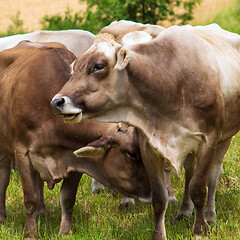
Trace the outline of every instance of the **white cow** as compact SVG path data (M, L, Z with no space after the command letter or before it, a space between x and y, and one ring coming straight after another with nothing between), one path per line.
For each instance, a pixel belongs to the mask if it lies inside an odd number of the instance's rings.
M55 31L39 30L41 31L36 31L29 33L23 34L19 34L11 36L0 38L0 51L10 48L11 48L18 44L20 41L27 40L34 42L59 42L66 46L66 47L78 57L82 55L91 45L94 39L95 35L89 32L90 31L78 30L67 30Z

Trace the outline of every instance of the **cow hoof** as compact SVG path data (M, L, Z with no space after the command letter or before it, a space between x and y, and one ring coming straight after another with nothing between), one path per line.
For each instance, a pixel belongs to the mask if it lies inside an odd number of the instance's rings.
M95 195L101 194L100 193L100 189L95 189L91 191L93 192L92 193Z
M93 177L92 180L92 193L95 194L99 194L101 190L104 191L105 190L103 184L102 184L94 179Z
M207 223L211 226L215 225L216 221L216 216L215 212L211 211L205 211L204 214L204 218Z
M59 233L59 237L64 236L69 236L69 234L71 230L71 220L66 220L65 217L62 217L62 219Z
M99 188L92 188L92 192L95 196L96 195L100 194L100 192L104 192L105 190L105 188L103 187Z
M119 205L119 209L121 210L133 208L135 204L134 199L130 198L129 198L125 201L121 201L121 203Z
M134 207L134 204L130 203L126 203L124 204L119 204L119 207L117 207L121 210L129 209Z
M208 230L209 230L204 220L202 220L204 221L198 224L197 225L195 221L193 229L194 236L195 238L200 239L204 237L205 236L207 236Z
M176 217L175 218L176 221L180 221L186 219L190 219L190 218L192 214L188 214L188 215L182 213L178 213Z
M206 239L206 236L199 234L194 234L193 239L196 240Z
M69 235L70 229L64 229L60 230L58 237L60 238L63 237L69 237Z
M25 240L34 240L38 238L36 233L32 234L34 235L30 234L25 234L24 239Z
M153 237L152 235L152 240L166 240L167 239L165 234L162 234L158 232L154 232Z
M66 238L67 240L69 236L69 232L65 233L64 232L60 232L58 236L58 238L62 239L60 238L65 237L64 240Z
M200 235L196 235L195 234L194 239L199 240L204 238Z

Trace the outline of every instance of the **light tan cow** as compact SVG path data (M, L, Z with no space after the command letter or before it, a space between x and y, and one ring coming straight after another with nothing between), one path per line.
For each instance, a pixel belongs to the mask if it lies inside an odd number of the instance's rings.
M221 174L222 158L227 150L232 137L240 128L239 118L240 114L239 102L240 90L240 54L239 50L240 36L213 26L215 33L208 33L212 26L207 26L205 30L185 26L181 27L173 26L162 31L157 37L135 45L122 46L115 41L113 36L106 34L99 35L91 47L74 65L74 73L70 80L52 100L52 107L56 114L64 116L65 121L72 122L79 122L83 118L92 118L96 120L110 122L125 122L139 129L141 154L150 180L155 218L155 231L152 239L166 239L164 217L168 199L168 195L164 184L163 167L165 161L169 162L177 175L181 175L181 168L191 154L189 167L193 170L189 190L191 199L194 204L196 214L193 231L196 236L206 233L206 226L204 216L204 208L207 191L207 180L210 184L216 185Z

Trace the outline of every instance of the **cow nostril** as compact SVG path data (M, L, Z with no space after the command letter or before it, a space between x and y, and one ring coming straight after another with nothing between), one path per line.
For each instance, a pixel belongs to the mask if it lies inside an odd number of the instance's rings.
M60 114L62 111L62 109L65 103L65 101L64 97L55 97L57 98L53 98L53 100L51 102L51 107L55 114Z
M63 98L62 98L58 99L58 101L56 102L56 106L59 107L60 107L65 103L65 99Z

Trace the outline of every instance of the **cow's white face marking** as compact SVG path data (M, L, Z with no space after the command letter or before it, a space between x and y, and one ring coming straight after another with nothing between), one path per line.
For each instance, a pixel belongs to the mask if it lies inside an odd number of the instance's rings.
M70 98L66 96L63 96L59 94L56 94L52 100L53 101L57 99L61 99L61 97L64 101L63 107L62 108L63 118L64 122L73 123L77 123L81 121L83 116L82 115L82 110L79 108L74 107Z
M59 94L57 94L57 96L56 94L52 100L53 102L55 99L62 98L64 99L64 103L62 111L65 114L76 114L81 112L81 109L79 108L74 107L70 98L66 96L63 96Z
M133 31L135 32L131 32L125 35L122 39L121 45L124 46L130 46L136 44L144 43L152 40L152 36L149 34L145 32L141 31Z
M95 45L96 47L98 52L104 53L104 54L107 58L111 58L110 59L114 57L115 53L116 43L112 42L114 41L109 42L104 41L100 42Z

